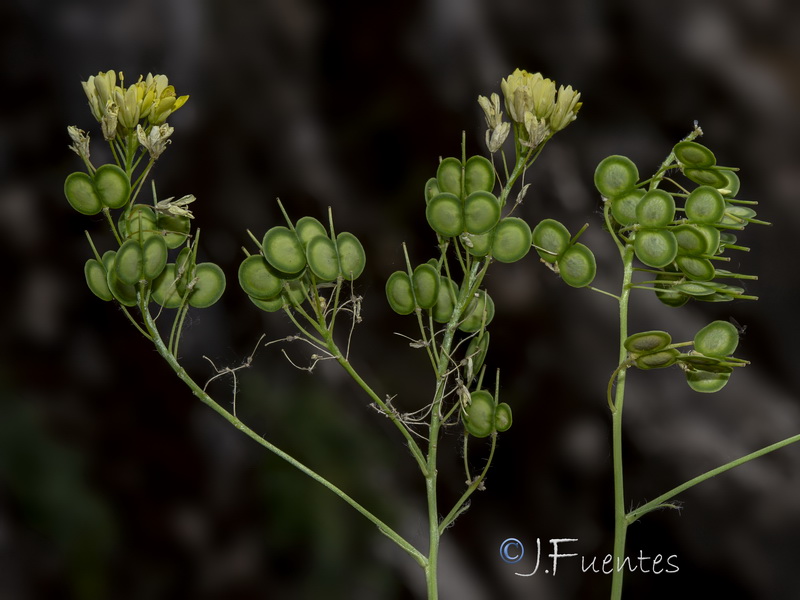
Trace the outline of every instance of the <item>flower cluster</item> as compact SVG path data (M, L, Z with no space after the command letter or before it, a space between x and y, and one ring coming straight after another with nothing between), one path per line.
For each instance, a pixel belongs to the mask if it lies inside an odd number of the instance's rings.
M501 85L507 111L515 127L515 132L521 145L531 148L536 148L554 134L563 129L575 119L581 106L579 93L570 86L561 86L556 90L556 83L538 73L532 74L517 68L508 78L502 80ZM492 94L491 100L483 96L479 97L479 103L484 111L489 129L487 133L487 145L492 153L500 147L507 136L510 126L502 121L498 94Z
M169 84L167 76L148 74L146 78L141 75L136 83L125 88L122 71L118 75L112 70L89 77L82 85L88 99L93 116L100 122L105 140L112 140L118 135L126 135L136 130L142 120L146 122L145 128L163 125L170 115L184 105L188 99L188 95L177 97L173 86Z

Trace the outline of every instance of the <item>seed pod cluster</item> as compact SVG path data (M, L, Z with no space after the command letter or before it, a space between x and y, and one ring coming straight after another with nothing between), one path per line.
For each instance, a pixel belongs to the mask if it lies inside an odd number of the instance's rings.
M482 389L471 392L465 401L466 406L461 409L462 421L468 434L477 438L485 438L493 433L507 431L512 426L512 414L510 406L506 403L498 403L489 391Z
M579 288L587 286L593 281L596 274L596 260L591 250L586 246L571 238L569 231L561 222L553 219L543 219L534 229L532 233L532 243L542 261L561 276L562 280L570 286Z

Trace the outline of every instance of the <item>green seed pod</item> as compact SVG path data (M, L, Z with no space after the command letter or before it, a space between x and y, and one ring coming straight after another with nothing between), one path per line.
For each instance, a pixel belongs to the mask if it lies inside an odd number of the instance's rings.
M706 237L707 249L707 254L712 255L718 253L720 245L721 237L720 230L713 226L709 225L691 225Z
M467 252L473 256L480 257L484 257L489 253L491 249L494 230L491 230L485 233L476 235L475 234L465 233L462 236L462 240L466 248Z
M488 330L475 336L471 339L466 351L465 358L469 358L472 362L472 370L473 376L479 373L485 361L488 350L490 339L490 334Z
M348 232L342 232L337 235L336 243L340 266L340 272L345 280L353 281L359 277L364 271L366 264L366 255L363 246L356 236Z
M692 223L701 224L712 224L717 222L722 218L725 211L725 202L718 190L713 187L707 185L703 185L698 187L690 193L686 200L685 207L686 216Z
M433 198L426 208L426 217L429 224L434 231L445 238L454 237L458 235L464 231L464 215L461 201L458 196L447 192L443 192Z
M512 418L512 412L510 406L506 403L499 403L495 409L494 418L495 429L499 432L505 432L511 427L513 419Z
M220 267L214 263L206 262L197 265L195 271L196 282L188 299L188 304L193 307L198 308L206 308L216 303L222 295L226 286L226 281L224 273Z
M284 288L282 295L285 304L296 307L301 305L308 298L308 284L305 277L284 281Z
M153 236L146 239L142 245L142 269L143 275L146 280L151 281L158 277L166 266L168 255L168 248L165 238L161 236Z
M738 224L741 221L755 218L757 215L756 211L749 207L730 204L726 204L724 212L726 217L733 219L733 222ZM723 218L723 223L727 222Z
M729 365L724 363L722 358L712 357L694 354L684 355L680 358L680 361L686 368L714 373L733 373L733 368Z
M645 195L645 190L641 189L632 189L615 197L610 200L610 211L615 221L623 226L628 226L637 222L636 209L643 196Z
M600 162L597 167L594 176L594 182L597 190L606 198L613 198L619 196L635 187L639 177L638 170L636 166L629 158L618 155L612 155L607 157Z
M694 391L702 393L713 393L722 389L727 383L730 377L730 373L715 373L706 371L694 370L687 370L685 374L688 384Z
M495 175L494 168L491 162L483 156L476 155L469 158L466 163L464 169L464 176L465 194L469 195L475 192L481 191L490 193L494 189L495 181Z
M634 241L634 251L638 259L646 265L655 268L661 268L670 264L675 258L677 254L677 242L673 233L669 230L657 229L641 229L636 233L636 237Z
M493 229L500 220L501 212L499 201L494 195L489 192L483 191L476 191L471 193L465 200L463 212L464 216L464 227L467 232L471 234L483 234Z
M458 297L459 291L458 285L450 279L446 277L441 277L441 279L437 301L433 308L431 313L433 320L439 323L448 323L453 314L455 306L455 302Z
M596 274L596 261L591 249L580 243L576 243L568 248L561 256L557 262L559 273L563 281L572 287L580 288L591 284Z
M664 349L672 343L672 338L668 332L657 330L651 330L634 334L628 337L623 344L626 349L633 354L648 353L659 351Z
M303 246L295 233L284 226L275 226L266 232L262 244L263 253L267 261L276 269L291 275L301 273L306 266L306 258Z
M424 194L426 205L432 200L432 198L439 194L441 190L440 190L437 179L434 177L428 180L425 185Z
M683 141L676 144L673 151L678 161L683 167L698 168L706 168L716 165L716 159L713 153L706 147L696 142L690 141Z
M485 438L495 431L495 402L491 394L485 390L471 391L470 398L470 402L466 409L462 412L462 420L467 431L471 435L477 438Z
M276 312L282 309L286 302L285 298L281 295L278 295L277 297L265 300L261 299L256 299L249 295L250 299L257 307L266 312Z
M94 186L100 199L104 206L113 209L121 208L127 204L130 193L130 181L125 171L115 164L106 164L99 167L94 174Z
M737 329L732 323L725 321L717 320L702 328L694 337L694 349L704 355L714 357L725 357L731 355L736 350L739 340L739 334Z
M317 237L328 237L328 232L327 231L320 221L313 217L309 216L304 216L299 219L295 225L295 233L305 249L307 247L311 240Z
M479 331L482 327L489 325L493 318L495 313L495 309L494 302L485 290L480 290L475 298L468 304L459 327L460 331L471 332Z
M189 217L172 215L158 214L157 219L157 225L169 249L177 248L185 242L191 230L191 222Z
M258 255L252 255L244 259L239 268L238 273L238 277L241 288L251 297L260 300L272 299L278 296L282 290L283 281L276 272L259 253Z
M499 222L495 229L492 244L492 256L500 262L511 263L521 259L530 251L532 240L532 235L530 227L524 220L516 217L506 217Z
M90 176L83 172L74 172L67 177L64 184L64 194L70 205L78 212L85 215L94 215L99 213L103 209L103 204L97 192L94 187L93 182Z
M144 279L143 272L143 261L142 248L138 241L134 239L129 239L123 243L117 253L115 261L115 267L116 275L122 283L133 286Z
M728 170L718 170L718 173L724 176L727 180L727 184L719 190L726 190L725 196L729 198L734 198L739 191L740 187L740 180L738 176L734 171Z
M106 267L107 279L107 284L112 295L122 305L131 307L137 305L137 297L136 288L119 280L117 275L115 266L117 252L109 251L104 254L103 259L104 264L109 261Z
M678 246L678 256L686 255L689 256L699 256L709 253L709 238L697 226L688 224L683 224L671 229L675 236Z
M136 239L139 243L143 243L146 238L160 234L160 229L157 224L157 217L152 207L142 204L135 204L131 208L126 221L126 231L128 239Z
M696 281L710 281L714 278L716 273L713 265L710 260L691 256L677 256L676 263L679 269L690 279Z
M635 363L636 367L642 370L649 370L662 368L666 368L675 364L680 354L677 349L671 348L635 357Z
M664 227L669 224L674 220L676 210L674 198L668 193L659 189L647 191L636 206L636 220L642 227L649 228L659 228Z
M685 282L674 286L673 290L699 299L704 296L708 296L715 293L715 288L703 283L695 282Z
M442 159L437 170L437 182L440 191L449 193L454 195L459 199L463 197L462 180L462 175L463 171L461 161L452 157Z
M656 278L657 281L662 281L665 283L658 283L654 284L655 293L659 300L666 305L673 307L678 307L682 306L688 302L689 296L674 289L675 277L665 273L660 273Z
M106 301L110 301L113 297L108 286L107 275L104 265L94 258L89 258L85 264L84 271L87 284L90 290L100 299Z
M177 284L175 264L167 264L165 268L153 283L151 291L151 298L160 305L166 308L178 308L181 304L181 296L178 291Z
M390 275L387 281L385 290L388 302L393 310L400 315L406 315L412 313L415 308L412 290L412 283L406 272L402 271L396 271Z
M567 249L569 245L571 237L566 227L561 223L553 219L544 219L532 230L532 243L540 257L546 262L551 263L555 263L558 259Z
M692 181L700 185L707 185L717 189L724 189L728 182L727 177L721 173L723 170L715 168L702 169L696 168L685 168L683 171L684 175Z
M336 243L329 238L324 236L317 236L309 241L306 251L306 259L311 270L317 278L319 280L324 282L333 281L339 277L340 269Z
M415 298L419 307L425 309L429 309L433 307L437 301L438 297L441 278L436 268L427 263L423 263L415 268L413 272L412 281Z

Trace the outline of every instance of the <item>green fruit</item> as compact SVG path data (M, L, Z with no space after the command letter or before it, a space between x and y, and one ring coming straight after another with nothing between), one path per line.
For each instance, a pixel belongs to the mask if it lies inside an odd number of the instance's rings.
M107 279L107 284L110 291L114 298L123 305L131 307L137 305L137 297L136 288L123 282L118 278L116 270L116 252L110 251L104 254L103 259L104 265L109 261L106 267Z
M161 273L166 265L168 257L168 249L166 239L161 236L152 236L147 238L141 246L142 252L142 272L144 279L151 281L157 278Z
M566 227L558 221L551 219L544 219L532 230L532 243L540 257L546 262L551 263L555 263L558 259L568 248L571 237Z
M487 354L490 340L490 335L489 331L484 331L483 333L475 336L471 339L466 351L465 358L472 360L472 370L473 376L479 372L483 365Z
M157 217L152 207L142 204L135 204L131 208L126 220L126 224L125 228L128 239L136 239L139 243L143 243L146 238L160 234L160 230L157 224Z
M254 298L249 295L250 299L257 307L266 312L276 312L282 309L286 302L282 295L278 295L277 297L265 300Z
M529 225L523 220L516 217L506 217L499 222L494 231L491 254L496 260L506 263L511 263L521 259L530 251L532 240L532 235Z
M429 309L433 307L437 301L438 297L441 278L436 268L427 263L416 266L413 272L412 279L413 289L417 304L420 308Z
M309 242L316 237L327 237L328 235L327 231L320 221L313 217L309 216L304 216L299 219L295 225L295 233L302 244L304 248L308 246Z
M630 352L635 354L655 352L664 349L672 343L672 338L668 332L657 330L635 333L628 337L624 343L624 347Z
M485 290L480 290L477 296L468 304L459 327L460 331L471 332L476 332L488 325L493 319L495 312L494 302Z
M406 315L412 313L415 308L411 281L407 273L403 271L396 271L390 275L387 281L385 289L387 298L391 308L397 313L401 315Z
M645 190L641 189L632 189L615 197L610 200L610 211L613 218L622 226L628 226L637 222L636 217L636 209L643 196L645 195Z
M726 204L722 196L716 188L707 185L703 185L698 187L690 193L686 200L685 207L685 212L687 217L692 223L703 224L713 224L718 222L723 216Z
M659 300L666 305L673 307L678 307L682 306L688 302L689 296L674 289L675 277L665 273L660 273L656 278L657 281L662 281L665 283L658 283L654 284L655 293Z
M466 248L467 252L472 255L478 257L484 257L490 252L494 233L494 229L485 233L476 235L467 233L463 234L462 239L463 244Z
M731 355L736 350L739 340L739 334L737 329L732 323L725 321L717 320L702 328L694 337L694 349L704 355L714 357L725 357Z
M636 206L636 220L642 227L649 228L659 228L664 227L672 222L675 217L676 208L674 198L668 193L659 189L654 189L645 193Z
M738 176L734 171L728 170L719 170L718 172L727 179L727 184L719 190L725 189L728 192L724 195L730 198L734 198L740 189L740 180Z
M703 255L709 253L709 239L704 232L698 226L686 224L683 224L671 229L675 236L678 246L678 255L697 256Z
M284 298L284 303L296 307L301 305L308 298L308 285L306 281L306 277L302 277L284 282L284 289L281 296Z
M593 280L596 274L596 261L591 249L580 243L576 243L568 248L560 257L557 262L559 273L564 282L573 287L580 288L589 285Z
M103 204L97 192L94 187L93 182L90 176L83 172L74 172L67 177L64 184L64 190L65 196L72 208L78 212L85 215L94 215L100 212L103 208Z
M426 205L431 199L440 193L440 191L437 179L434 177L429 179L426 183L424 193Z
M483 234L493 229L500 220L501 212L499 201L494 195L489 192L483 191L474 191L466 199L464 205L464 227L467 232L471 234Z
M125 171L115 164L105 164L98 168L94 174L94 186L100 199L104 206L113 209L121 208L127 204L130 193L130 181Z
M366 264L366 255L363 246L356 236L348 232L342 232L337 235L336 243L340 266L340 272L345 280L353 281L359 277L364 271Z
M244 259L239 268L238 273L238 277L241 288L251 297L256 299L263 300L272 299L279 295L282 289L283 281L265 259L259 254L257 255L252 255Z
M637 368L644 370L649 370L662 368L666 368L675 364L680 354L678 350L674 348L646 354L636 357L635 362Z
M207 262L196 265L194 276L196 279L194 286L188 300L189 305L196 308L206 308L216 303L222 295L225 289L226 281L224 273L220 267L213 263Z
M683 167L700 168L704 168L713 166L717 163L714 154L706 147L696 142L690 141L683 141L676 144L673 151L678 161Z
M670 264L675 258L677 254L677 242L674 235L671 231L660 229L641 229L636 234L634 242L634 251L638 259L646 265L655 268L661 268Z
M456 283L446 277L441 277L439 291L437 301L433 308L431 313L433 320L439 323L445 323L449 322L454 312L455 304L459 294L459 289Z
M122 283L133 286L143 279L143 263L142 248L138 241L134 239L130 239L123 243L117 253L115 261L115 267L116 275Z
M495 409L494 418L495 429L499 432L507 431L511 427L513 419L512 418L512 414L510 406L506 403L499 403Z
M446 192L454 195L460 199L463 195L462 182L462 177L463 171L461 161L452 157L442 159L437 170L437 181L440 192Z
M175 264L167 264L165 268L153 283L151 293L151 298L160 305L166 308L178 308L181 304L181 296L178 291L177 286Z
M462 413L462 420L468 433L477 438L485 438L495 431L495 403L491 394L485 390L479 390L470 393L470 403Z
M491 162L483 156L476 155L469 158L466 163L464 169L464 176L465 194L468 195L478 191L487 192L492 192L495 184L495 173L494 168Z
M306 258L303 246L295 233L284 226L276 226L268 230L263 238L262 247L265 258L275 269L291 275L301 273L306 266Z
M105 301L110 301L113 297L108 286L107 275L104 265L94 258L89 258L85 264L84 271L87 284L90 290L99 298Z
M461 200L454 193L442 192L430 201L426 208L426 217L429 224L434 231L443 237L447 238L456 236L463 232L465 227L463 210Z
M628 158L617 154L604 158L598 165L594 175L594 181L596 189L606 198L613 198L619 196L635 187L639 177L637 166Z
M306 257L308 265L318 280L325 282L332 281L338 278L340 271L340 267L336 243L326 236L316 236L308 242L306 253Z
M688 385L695 391L702 393L713 393L722 389L727 383L730 377L730 373L718 373L699 370L687 370L685 373Z
M707 168L703 169L697 168L685 168L683 171L684 175L692 181L700 185L707 185L717 189L723 189L728 183L727 177L723 174L723 170L715 168Z
M168 248L173 249L182 245L186 240L191 230L191 222L189 217L172 215L158 214L157 219L157 226L165 240Z
M676 263L679 269L690 279L696 281L710 281L714 278L716 273L713 265L710 260L691 256L677 256Z

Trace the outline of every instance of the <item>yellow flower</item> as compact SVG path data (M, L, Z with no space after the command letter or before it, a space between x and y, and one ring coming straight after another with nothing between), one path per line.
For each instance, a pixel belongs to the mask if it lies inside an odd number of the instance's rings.
M523 70L517 69L507 78L502 80L501 88L505 98L506 107L513 121L522 126L522 130L529 138L521 140L527 145L539 138L543 139L564 128L576 118L577 113L581 106L579 93L573 90L571 86L556 88L555 82L543 76L539 73L531 74Z
M577 114L582 105L579 101L581 94L573 90L571 86L564 87L560 86L558 92L557 100L553 112L550 117L550 126L554 132L562 130L577 117Z

